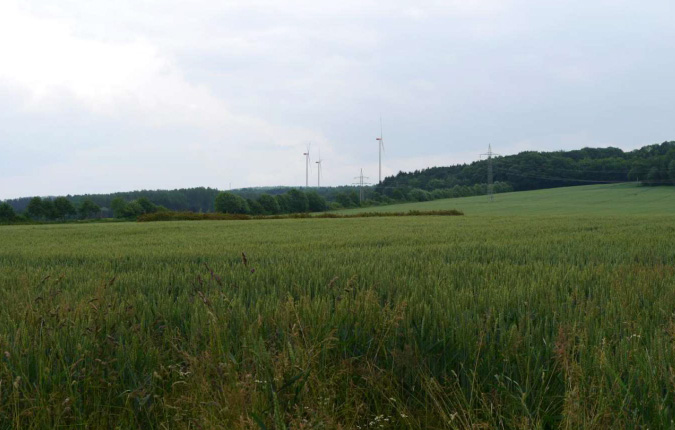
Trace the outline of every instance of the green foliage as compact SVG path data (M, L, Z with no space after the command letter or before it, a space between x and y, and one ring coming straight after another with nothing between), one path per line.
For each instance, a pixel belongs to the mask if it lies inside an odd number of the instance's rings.
M246 200L232 193L226 192L222 192L217 195L215 201L214 207L217 212L233 214L246 214L249 210Z
M306 193L308 202L308 210L311 212L321 212L326 210L327 204L324 198L319 195L316 191L311 191Z
M675 141L648 146L627 153L617 148L586 148L571 151L539 152L529 151L493 159L494 181L508 183L515 191L582 185L600 182L623 182L641 180L651 185L662 185L671 183L669 176L669 165L675 158ZM468 164L432 168L406 173L401 171L395 176L385 178L375 189L380 194L390 196L400 201L415 187L428 191L464 186L472 187L478 184L486 184L487 159ZM472 193L477 196L478 191Z
M669 171L669 177L672 183L675 184L675 159L673 159L669 164L668 173Z
M111 208L115 217L120 218L121 218L125 217L127 212L126 207L127 207L127 203L124 199L120 197L117 197L112 200L111 204Z
M46 198L42 200L42 208L43 218L49 220L53 220L59 217L53 202L50 198Z
M93 217L99 214L101 210L100 206L95 203L90 199L84 199L78 209L79 214L81 219L89 218Z
M12 206L5 202L1 202L3 203L0 203L0 222L11 222L15 220L16 218L16 214Z
M144 214L149 214L154 213L161 209L165 209L155 205L146 198L142 198L129 202L124 201L121 197L116 197L111 203L112 210L116 218L123 218L132 219Z
M357 207L361 204L359 196L356 191L352 190L349 194L349 199L352 207Z
M28 204L26 211L26 213L30 218L34 219L38 219L42 218L46 216L45 209L43 205L43 200L39 197L33 197Z
M291 209L290 208L290 198L288 194L284 194L280 195L274 196L280 209L280 213L289 213Z
M140 206L142 208L142 212L140 213L153 213L157 211L158 207L154 204L146 197L142 197L136 200L136 201Z
M292 189L287 192L288 198L288 208L289 212L294 213L301 213L309 211L309 204L307 196L304 192L296 189Z
M410 200L415 201L421 202L430 200L431 198L430 194L427 192L423 190L415 188L410 191L408 197Z
M63 219L75 215L77 211L73 204L65 197L58 197L53 200L53 210L54 218Z
M348 208L353 206L353 203L348 194L344 192L341 192L336 195L336 202L342 206L340 207Z
M252 215L261 215L265 214L265 211L262 206L257 200L251 199L246 199L247 204L248 208L248 212Z
M281 211L278 201L272 196L268 194L263 194L258 197L258 202L262 208L263 214L270 215L277 214L281 213Z

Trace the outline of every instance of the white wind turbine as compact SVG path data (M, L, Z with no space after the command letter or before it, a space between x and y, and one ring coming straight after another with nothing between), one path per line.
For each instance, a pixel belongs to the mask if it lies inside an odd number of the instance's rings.
M378 183L381 183L382 181L381 177L382 173L381 165L382 157L382 153L384 150L384 144L382 128L382 120L380 117L380 122L381 130L380 137L376 138L378 142L379 154L379 175L378 179L379 179Z
M319 152L319 157L318 161L314 162L317 164L318 171L317 176L317 187L320 188L320 181L322 174L322 161L320 154L320 150Z
M309 187L309 180L310 160L310 154L311 142L307 145L307 149L306 152L302 154L305 156L306 162L306 187Z

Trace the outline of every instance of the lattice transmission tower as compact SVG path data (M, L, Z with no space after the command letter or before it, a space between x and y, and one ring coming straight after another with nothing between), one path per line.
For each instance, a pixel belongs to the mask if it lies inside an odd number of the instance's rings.
M481 158L487 157L488 164L487 173L487 195L490 202L494 201L494 195L493 172L493 164L492 159L494 156L498 156L501 154L494 153L491 148L491 145L489 145L488 152L484 154L481 154Z
M360 175L354 178L355 179L356 179L360 181L352 184L354 185L358 185L359 187L359 201L361 204L364 199L364 191L363 187L370 184L364 181L364 180L369 178L364 176L363 173L363 169L360 169Z

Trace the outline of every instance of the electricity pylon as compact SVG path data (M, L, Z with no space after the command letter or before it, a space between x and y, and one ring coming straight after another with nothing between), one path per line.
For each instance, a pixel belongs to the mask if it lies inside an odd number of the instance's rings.
M370 178L364 176L363 174L363 170L361 167L360 171L360 175L359 176L354 178L359 180L359 182L352 184L354 185L358 185L359 187L359 201L361 204L364 199L364 191L363 189L364 185L369 185L369 183L365 182L364 179L368 179Z
M501 155L494 153L491 149L491 145L489 145L488 153L481 154L481 158L485 156L488 162L487 181L487 195L490 202L494 201L494 195L493 174L493 170L492 157Z

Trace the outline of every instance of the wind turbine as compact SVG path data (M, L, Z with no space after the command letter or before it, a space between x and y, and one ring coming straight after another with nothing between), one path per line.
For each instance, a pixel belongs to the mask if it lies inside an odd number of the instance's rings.
M382 181L381 177L382 173L381 169L382 153L384 150L384 144L382 128L382 120L380 116L380 122L381 130L380 137L376 138L378 142L379 152L379 179L378 183L381 183Z
M321 164L323 160L322 160L320 156L320 151L319 153L319 157L318 161L314 162L316 163L318 167L317 180L317 187L320 188L321 170L322 164Z
M311 143L307 144L307 148L306 152L302 154L305 156L306 162L306 187L309 187L309 179L310 159L310 153Z

